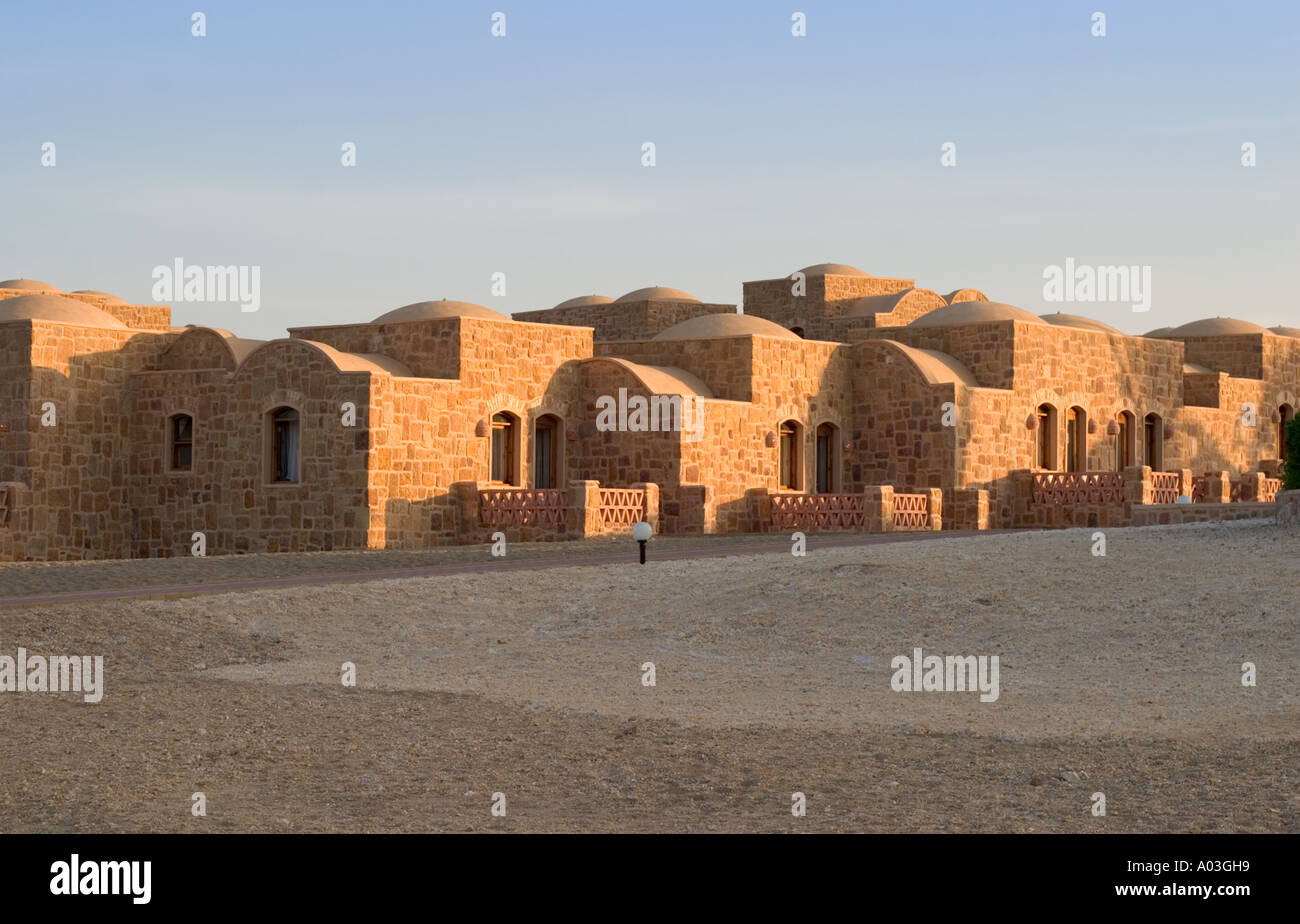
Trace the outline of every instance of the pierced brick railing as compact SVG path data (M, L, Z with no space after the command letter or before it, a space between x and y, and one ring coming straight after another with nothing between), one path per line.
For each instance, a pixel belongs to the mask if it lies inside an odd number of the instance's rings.
M627 525L634 525L644 519L646 496L646 492L641 489L615 488L600 488L600 512L602 526L609 527Z
M511 526L551 524L558 525L566 522L568 506L568 491L564 489L533 489L511 488L507 489L486 489L480 491L480 516L483 526Z
M862 496L858 494L772 494L771 500L773 526L780 530L792 529L804 531L843 531L861 529L865 526L865 515Z
M927 529L929 524L928 496L923 494L893 494L893 526L895 530L912 529Z
M1270 503L1276 501L1277 495L1281 487L1281 479L1277 478L1265 478L1263 481L1263 490L1259 501Z
M8 487L0 486L0 526L8 526L10 511L10 506L12 498Z
M1054 505L1122 503L1124 499L1124 485L1123 474L1119 472L1076 472L1072 473L1034 473L1032 503Z
M1175 504L1181 492L1181 474L1177 472L1153 472L1151 473L1152 489L1152 504Z

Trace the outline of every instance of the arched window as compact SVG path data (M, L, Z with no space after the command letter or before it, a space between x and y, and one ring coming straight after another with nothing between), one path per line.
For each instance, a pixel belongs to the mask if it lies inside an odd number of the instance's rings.
M1135 454L1136 448L1135 439L1136 435L1134 415L1128 411L1121 411L1117 417L1118 429L1116 449L1117 469L1121 470L1136 464Z
M1144 420L1144 443L1145 455L1144 464L1151 467L1153 471L1162 471L1163 457L1162 447L1163 439L1163 425L1161 417L1153 412L1147 414Z
M300 414L295 408L281 407L267 413L267 471L272 483L298 483L300 479Z
M183 414L176 414L169 418L167 430L169 469L173 471L190 471L192 467L193 433L193 417Z
M1287 431L1288 425L1295 416L1295 409L1289 404L1282 404L1279 409L1280 420L1278 428L1278 459L1285 461L1288 455L1287 450Z
M533 469L534 487L538 489L548 489L560 487L562 477L561 422L555 415L546 414L537 418L534 429L533 452L534 465Z
M802 490L803 485L802 470L802 427L792 419L780 423L779 434L779 490Z
M1036 409L1035 448L1035 460L1038 468L1053 471L1057 469L1057 412L1054 406L1044 403Z
M795 326L790 328L791 332L796 334L799 338L805 338L805 332L803 327L799 326Z
M1068 409L1067 414L1067 434L1066 457L1067 472L1082 472L1087 470L1087 413L1081 408L1076 406Z
M491 481L500 484L519 485L518 465L519 431L518 420L514 415L507 412L501 412L493 415L491 424L490 471Z
M816 492L821 493L833 493L839 489L839 448L838 427L830 423L823 423L816 429Z

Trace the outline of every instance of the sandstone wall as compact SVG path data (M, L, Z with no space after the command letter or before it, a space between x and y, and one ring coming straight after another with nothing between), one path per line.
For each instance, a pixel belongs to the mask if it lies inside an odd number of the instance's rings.
M129 420L131 443L132 554L138 558L190 555L193 532L204 532L209 556L242 552L309 551L365 547L370 523L368 482L370 373L339 372L330 359L309 344L278 340L256 351L233 373L220 368L148 371L137 374L132 384ZM284 405L300 412L300 481L295 484L271 484L268 413ZM193 459L190 471L172 471L168 451L168 418L181 413L193 416ZM344 426L343 406L348 401L357 409L356 426Z
M594 328L594 339L599 341L647 339L657 333L682 321L702 315L735 313L736 305L708 304L686 300L648 300L634 302L601 304L518 312L512 316L516 321L589 327Z

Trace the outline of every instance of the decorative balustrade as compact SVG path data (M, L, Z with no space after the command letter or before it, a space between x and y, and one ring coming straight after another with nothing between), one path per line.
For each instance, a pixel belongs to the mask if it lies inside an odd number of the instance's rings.
M775 528L782 530L791 529L805 531L840 531L862 529L865 524L865 513L862 496L857 494L773 494L771 498L772 522Z
M559 525L565 523L568 509L568 491L564 489L527 489L519 488L497 489L479 490L481 523L485 526L513 526L550 524Z
M1181 472L1153 472L1151 473L1152 495L1151 504L1172 504L1177 502L1177 498L1181 493Z
M1123 474L1119 472L1090 472L1056 473L1034 473L1032 503L1053 505L1122 503L1124 499L1124 485Z
M1281 488L1281 479L1277 478L1264 478L1263 485L1260 501L1271 503L1276 501L1277 495Z
M926 529L929 525L928 495L922 494L897 494L893 494L893 526L895 530L910 529Z
M600 488L600 511L602 526L607 527L634 525L644 519L646 492L641 489L619 488Z

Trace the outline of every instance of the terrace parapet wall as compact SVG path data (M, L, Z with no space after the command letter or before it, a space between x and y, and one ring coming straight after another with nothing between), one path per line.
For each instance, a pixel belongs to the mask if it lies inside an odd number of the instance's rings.
M456 541L463 544L491 543L498 534L503 534L508 542L534 542L628 535L636 522L647 522L657 531L661 521L658 484L639 483L626 488L603 488L596 480L581 480L561 489L532 489L472 481L456 482L450 486L456 509Z

